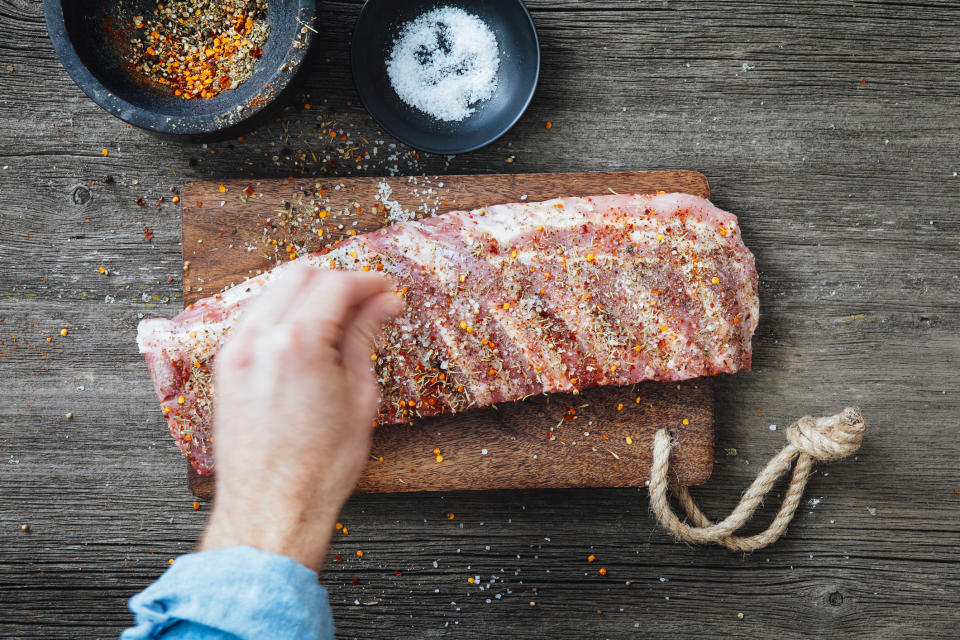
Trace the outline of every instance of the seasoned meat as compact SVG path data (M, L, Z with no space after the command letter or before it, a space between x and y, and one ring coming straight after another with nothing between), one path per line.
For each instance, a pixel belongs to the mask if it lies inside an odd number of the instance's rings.
M757 276L752 255L743 244L736 217L693 195L664 193L649 195L611 195L498 205L401 223L340 242L334 249L305 256L296 261L324 269L380 271L393 279L405 310L382 328L370 359L381 388L380 423L391 423L485 406L545 392L574 391L597 385L628 385L646 380L675 381L751 367L751 338L758 321ZM151 319L140 322L138 343L147 360L166 419L181 449L201 474L213 470L210 444L212 377L216 354L248 302L287 264L195 304L171 320Z

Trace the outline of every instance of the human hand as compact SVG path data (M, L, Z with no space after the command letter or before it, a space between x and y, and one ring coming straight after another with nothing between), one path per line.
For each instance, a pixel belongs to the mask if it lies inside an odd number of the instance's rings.
M245 313L233 336L218 355L214 369L214 429L216 472L216 497L210 521L199 547L201 551L244 545L290 557L313 570L320 569L339 510L351 493L369 455L374 420L380 395L371 367L373 338L382 323L402 307L388 279L374 274L333 272L298 265L272 283Z

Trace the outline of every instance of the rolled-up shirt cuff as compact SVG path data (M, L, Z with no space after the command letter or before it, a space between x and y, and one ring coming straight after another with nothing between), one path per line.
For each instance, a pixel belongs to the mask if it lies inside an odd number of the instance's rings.
M318 575L290 558L247 547L237 547L180 556L155 583L129 600L129 607L135 616L136 626L125 631L120 640L135 640L161 638L165 640L222 638L323 639L333 639L332 615L326 591L318 582Z

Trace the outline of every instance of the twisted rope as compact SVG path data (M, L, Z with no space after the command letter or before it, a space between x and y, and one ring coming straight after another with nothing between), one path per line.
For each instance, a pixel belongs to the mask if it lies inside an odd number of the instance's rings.
M662 526L676 537L689 542L702 543L714 542L733 550L752 551L774 543L785 532L799 505L815 460L823 461L838 460L853 454L859 449L867 426L858 407L851 407L834 416L817 418L803 417L785 431L788 443L763 469L744 494L739 503L727 518L718 523L711 522L698 507L686 487L676 487L675 493L692 526L680 520L674 512L668 500L669 473L669 458L673 443L668 429L658 429L654 441L654 454L649 487L652 507ZM748 521L778 478L788 470L796 458L796 462L788 489L776 517L765 531L749 537L741 537L732 535Z

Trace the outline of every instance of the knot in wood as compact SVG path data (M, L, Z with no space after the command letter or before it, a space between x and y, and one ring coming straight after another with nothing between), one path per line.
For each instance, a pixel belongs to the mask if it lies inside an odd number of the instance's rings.
M825 461L841 459L853 454L860 448L867 426L858 407L849 407L835 416L815 418L807 416L802 418L788 428L786 435L788 441L800 451L817 460Z
M74 204L83 205L89 202L91 198L91 194L88 188L81 186L76 186L72 192L71 197Z

